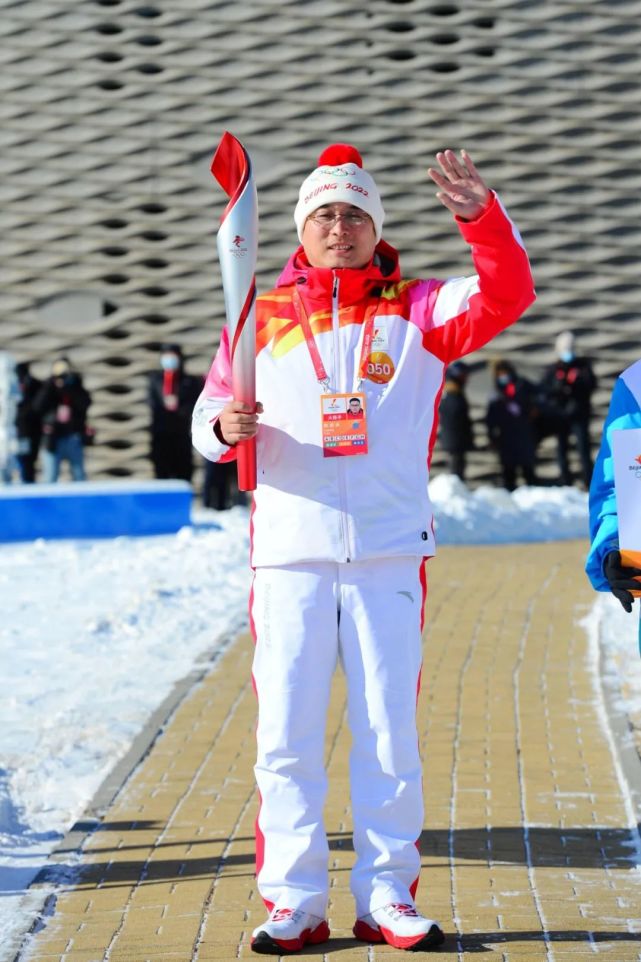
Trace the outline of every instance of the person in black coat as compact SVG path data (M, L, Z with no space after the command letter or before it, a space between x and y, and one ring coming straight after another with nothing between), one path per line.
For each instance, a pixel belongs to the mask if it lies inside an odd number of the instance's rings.
M68 461L73 481L85 481L84 450L87 412L91 402L90 395L83 385L81 377L72 367L68 358L60 357L53 361L50 377L43 384L34 401L34 409L41 419L44 444L43 457L43 482L52 483L57 482L61 463Z
M203 379L185 373L182 349L176 344L165 344L161 346L160 369L149 376L148 397L151 410L151 457L156 479L177 479L192 481L193 463L191 437L191 423L192 411L203 387Z
M570 436L574 436L581 465L583 484L589 489L593 468L589 428L592 411L591 398L598 382L589 359L576 356L574 335L568 330L557 336L556 345L557 361L546 370L542 382L543 391L551 404L559 412L560 424L557 433L557 457L561 484L571 484L573 480L569 465L568 453Z
M495 392L490 400L486 415L486 422L491 446L497 451L500 460L504 487L511 492L516 488L517 468L522 472L526 484L536 485L535 465L536 453L535 433L533 423L536 415L535 390L531 382L519 377L514 366L508 361L501 359L494 363L494 378Z
M41 416L34 406L35 399L42 386L42 382L30 373L30 368L28 362L24 362L16 364L16 373L19 395L17 404L15 425L18 445L17 459L22 483L31 483L35 481L36 464L40 446L42 431Z
M457 475L461 480L465 480L466 453L474 448L474 441L472 421L469 412L469 407L465 392L465 387L469 374L469 366L462 361L457 361L447 369L443 392L439 408L439 440L441 448L448 454L448 465L450 473Z

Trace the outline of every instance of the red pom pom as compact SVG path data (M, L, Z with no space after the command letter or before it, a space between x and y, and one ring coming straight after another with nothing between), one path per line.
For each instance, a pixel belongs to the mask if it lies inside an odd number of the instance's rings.
M352 163L362 168L363 164L361 155L357 149L349 144L339 143L331 145L324 150L321 154L318 161L318 166L339 166L343 164Z

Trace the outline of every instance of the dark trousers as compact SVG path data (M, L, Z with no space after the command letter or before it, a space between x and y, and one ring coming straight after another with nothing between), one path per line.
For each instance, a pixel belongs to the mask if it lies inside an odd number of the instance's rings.
M233 475L236 470L236 465L235 461L224 463L206 462L203 492L203 506L217 510L224 510L230 507L231 501L231 491Z
M526 485L537 485L534 464L529 462L518 464L502 462L502 469L503 486L509 491L512 491L516 489L517 469L521 469Z
M589 433L589 419L576 419L569 422L567 429L558 435L557 458L561 482L567 484L572 483L572 474L570 470L568 456L570 437L574 436L578 455L581 465L582 479L587 489L590 485L593 469L593 463L591 455L591 445Z
M190 441L186 444L183 438L167 434L159 434L152 437L151 459L154 467L155 478L160 479L177 479L191 482L193 471L192 449Z
M466 452L464 451L447 452L448 467L449 473L456 475L462 480L465 480L466 458Z
M21 481L24 483L34 483L36 474L36 465L40 441L39 435L37 439L29 438L19 438L19 443L28 449L17 455L16 459L18 463Z

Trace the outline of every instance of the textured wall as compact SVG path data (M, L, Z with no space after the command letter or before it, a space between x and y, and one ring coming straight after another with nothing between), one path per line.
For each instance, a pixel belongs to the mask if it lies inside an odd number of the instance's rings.
M539 301L523 321L499 338L490 353L506 353L533 373L551 360L554 335L566 326L579 332L582 351L593 355L602 384L596 399L602 416L614 375L639 355L638 270L641 201L640 74L641 0L538 0L438 2L427 0L277 0L180 0L28 0L0 0L1 118L2 317L0 345L44 375L53 352L67 351L87 378L100 443L90 453L91 476L148 475L144 374L156 365L158 344L167 338L183 344L191 373L206 372L223 319L214 237L224 198L208 172L208 161L224 128L242 138L256 165L261 213L260 288L270 285L295 241L292 213L300 183L328 141L348 139L358 145L379 184L388 214L385 235L401 252L405 274L445 276L470 272L468 254L424 174L437 148L466 146L490 183L497 188L524 235L535 269ZM479 453L473 471L479 477L494 465L490 455ZM472 394L480 400L485 380L479 376Z

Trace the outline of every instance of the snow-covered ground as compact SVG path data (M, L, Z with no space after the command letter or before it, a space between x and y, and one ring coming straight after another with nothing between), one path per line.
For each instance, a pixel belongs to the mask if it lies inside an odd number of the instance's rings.
M81 814L99 786L176 683L221 642L245 625L250 573L248 569L248 512L239 506L228 512L195 512L195 525L171 536L90 541L66 541L0 545L0 593L1 601L0 658L3 694L0 704L0 962L13 958L16 937L28 929L34 908L22 895L60 838ZM489 543L587 538L587 495L570 488L522 488L511 494L488 486L471 492L453 476L438 476L431 483L439 544ZM602 632L641 692L641 675L636 646L636 615L626 616L611 598L600 600Z

